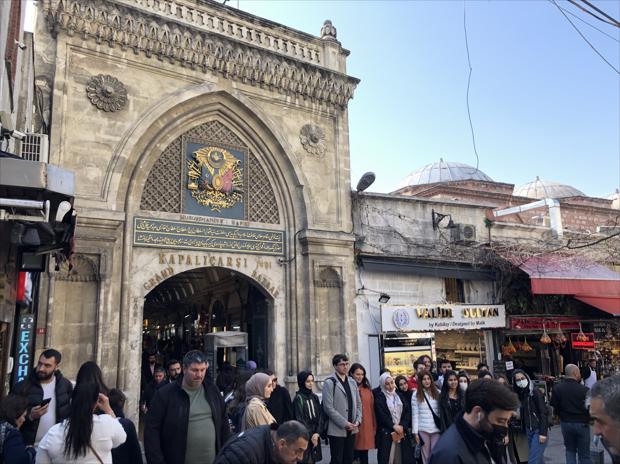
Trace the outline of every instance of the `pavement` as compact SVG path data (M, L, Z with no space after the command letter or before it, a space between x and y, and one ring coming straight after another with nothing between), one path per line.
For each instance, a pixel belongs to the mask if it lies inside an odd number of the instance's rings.
M549 431L548 444L544 454L544 464L566 464L565 451L563 443L563 439L559 425L554 425ZM329 446L323 446L323 457L322 464L328 464L330 460ZM369 453L369 464L377 464L377 455L376 450L371 450ZM611 464L612 462L609 456L605 453L604 464Z

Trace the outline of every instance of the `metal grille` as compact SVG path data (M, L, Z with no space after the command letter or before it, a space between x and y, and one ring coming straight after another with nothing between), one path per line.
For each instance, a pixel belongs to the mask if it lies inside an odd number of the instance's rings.
M180 213L181 209L181 169L182 147L181 138L176 138L164 151L149 173L144 189L141 201L141 209L146 210Z
M43 162L48 162L48 136L45 134L27 134L21 143L21 156L24 160Z
M248 212L250 221L275 224L280 224L279 212L273 189L265 172L255 156L250 152L249 161L249 204Z
M210 121L199 126L192 128L174 141L166 148L150 172L145 185L141 200L141 209L146 210L180 213L181 209L183 142L183 138L199 139L205 142L247 148L246 144L232 131L218 121ZM248 220L261 223L280 224L279 210L276 201L274 192L269 178L256 157L248 150L248 174L249 191Z

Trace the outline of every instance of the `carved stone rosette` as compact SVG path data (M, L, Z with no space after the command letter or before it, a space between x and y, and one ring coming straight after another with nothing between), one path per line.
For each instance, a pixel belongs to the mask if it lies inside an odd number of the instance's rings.
M97 108L106 112L115 112L120 110L127 104L127 91L123 83L112 76L99 74L90 78L86 86L86 93L92 104L96 106Z
M319 126L312 124L305 124L300 131L300 140L302 145L307 152L318 157L324 156L326 151L325 134L324 130Z

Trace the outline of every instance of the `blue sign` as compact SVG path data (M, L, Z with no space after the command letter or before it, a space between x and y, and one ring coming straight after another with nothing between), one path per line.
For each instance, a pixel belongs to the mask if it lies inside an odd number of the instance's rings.
M14 379L14 383L17 383L27 377L30 372L31 367L33 335L34 331L35 318L33 314L20 315L17 339L17 350Z
M140 218L136 217L134 222L133 245L138 246L161 248L186 249L205 251L223 251L258 254L279 255L284 254L284 231L224 225L207 224L178 221Z

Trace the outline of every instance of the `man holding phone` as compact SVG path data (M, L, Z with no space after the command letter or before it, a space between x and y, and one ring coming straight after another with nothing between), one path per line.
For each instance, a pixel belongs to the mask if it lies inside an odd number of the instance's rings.
M53 425L62 421L68 417L69 413L70 400L73 387L70 381L62 376L58 368L61 358L61 353L53 349L48 349L41 354L36 367L28 377L15 385L12 393L27 397L29 407L25 422L20 430L26 445L37 445L42 438Z

